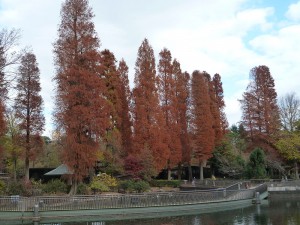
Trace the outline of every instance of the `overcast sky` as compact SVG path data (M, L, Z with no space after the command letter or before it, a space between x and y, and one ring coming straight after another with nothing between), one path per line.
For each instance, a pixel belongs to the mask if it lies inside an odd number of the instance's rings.
M130 70L129 74L132 88L134 73L134 67L138 49L144 38L148 39L154 50L157 63L160 50L165 47L171 51L172 57L177 59L181 64L182 70L191 73L195 70L206 71L212 75L219 73L222 79L226 106L226 113L230 124L234 124L241 120L241 113L238 101L241 97L248 83L249 72L254 66L264 65L268 66L275 80L276 89L279 97L291 92L296 92L300 97L300 1L294 0L149 0L89 0L95 16L94 21L96 30L101 41L101 50L108 49L112 51L118 60L124 58L128 65ZM53 128L52 117L54 102L54 84L52 80L54 75L53 56L53 43L57 37L57 29L60 22L60 11L62 0L0 0L0 28L20 28L22 35L20 46L30 46L37 58L41 74L42 96L44 100L44 109L46 120L46 126L45 135L51 136Z

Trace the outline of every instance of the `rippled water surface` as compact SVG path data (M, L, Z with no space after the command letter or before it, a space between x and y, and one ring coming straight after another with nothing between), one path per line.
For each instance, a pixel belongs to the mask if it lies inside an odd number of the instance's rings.
M300 225L300 196L296 196L295 198L266 200L262 202L262 204L233 210L229 210L218 212L194 215L171 217L164 217L152 219L124 220L126 221L97 221L75 222L46 223L49 225L118 225ZM38 225L46 225L41 223Z

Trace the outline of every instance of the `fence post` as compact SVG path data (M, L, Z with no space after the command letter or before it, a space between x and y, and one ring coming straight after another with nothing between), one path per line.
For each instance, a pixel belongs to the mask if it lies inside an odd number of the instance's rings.
M259 192L255 192L255 197L252 202L254 203L252 204L260 204L261 202L260 197L260 193Z
M33 218L34 216L33 221L36 222L40 220L39 213L39 206L40 205L36 204L34 206ZM35 222L34 224L36 224Z
M226 189L224 189L223 192L223 196L225 199L226 195Z

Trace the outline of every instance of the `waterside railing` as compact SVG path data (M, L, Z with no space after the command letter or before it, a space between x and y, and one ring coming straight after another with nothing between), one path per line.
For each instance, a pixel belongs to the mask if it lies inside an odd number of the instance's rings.
M267 185L265 184L260 185L255 188L247 189L241 189L241 183L224 188L204 191L194 191L164 192L160 192L137 194L113 194L107 195L73 196L40 196L32 197L8 196L0 197L0 211L18 211L20 212L33 211L36 206L40 211L71 210L116 209L142 207L172 206L177 205L197 204L230 201L250 199L254 198L256 192L267 191Z

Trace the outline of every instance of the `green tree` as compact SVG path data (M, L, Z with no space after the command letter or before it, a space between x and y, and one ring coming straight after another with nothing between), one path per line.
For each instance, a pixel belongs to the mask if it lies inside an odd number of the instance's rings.
M299 179L298 164L300 160L300 137L299 133L293 132L294 133L288 132L284 132L280 139L277 141L276 146L278 149L278 150L284 158L293 162L295 167L295 173L296 179Z
M20 137L21 133L19 127L17 123L17 119L13 113L8 113L6 116L7 134L3 137L3 141L5 150L5 157L7 161L9 171L11 171L15 182L17 181L17 173L20 160L22 154L22 150L23 150L20 144Z
M264 152L261 148L257 148L253 150L250 155L248 164L247 165L246 176L247 174L248 178L265 178L266 176L266 167L265 156Z

